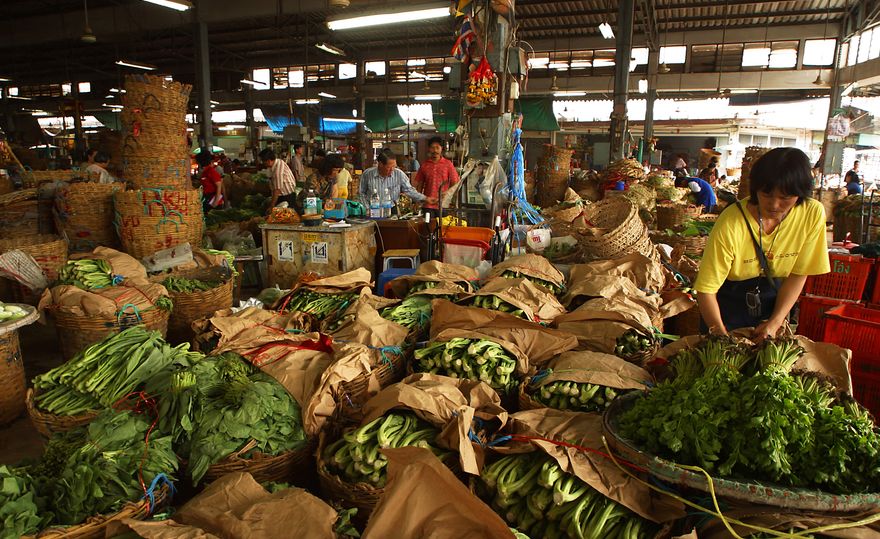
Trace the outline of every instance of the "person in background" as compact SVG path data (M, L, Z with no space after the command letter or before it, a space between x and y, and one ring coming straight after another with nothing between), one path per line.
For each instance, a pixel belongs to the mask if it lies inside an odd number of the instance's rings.
M302 162L304 147L300 142L293 145L293 154L290 161L290 167L295 179L297 185L301 185L305 183L306 177L303 161Z
M715 186L718 180L717 161L713 159L708 163L707 167L700 171L699 178L708 182L711 186Z
M264 149L259 155L261 161L269 170L272 195L269 211L281 202L287 202L290 208L295 207L296 201L296 182L293 173L286 163L282 160L277 158L274 152L269 149Z
M223 201L223 189L222 176L214 163L214 159L208 148L202 148L195 158L201 168L199 176L203 194L203 211L206 215L210 210L221 206Z
M859 171L860 161L855 160L852 169L845 174L845 184L848 195L861 194L863 193L862 180L862 175Z
M694 197L697 205L703 206L703 213L711 213L717 204L717 199L713 188L705 179L686 176L684 170L680 169L676 171L676 178L675 183L676 187L685 188L689 189Z
M812 181L809 158L797 148L782 147L771 150L757 160L750 172L749 197L732 205L723 211L713 228L703 255L695 285L700 312L709 332L723 334L738 328L753 327L752 338L757 341L776 336L800 294L808 276L829 273L830 267L827 246L825 213L822 204L812 198Z
M89 166L95 164L95 156L98 152L98 150L94 148L89 148L86 152L86 160L80 164L80 169L85 169Z
M426 197L424 206L435 219L439 214L439 203L446 191L460 181L459 175L451 161L442 156L443 148L443 140L439 137L433 137L428 140L428 159L421 165L412 182L414 187Z
M348 157L344 154L339 156L343 163L343 168L338 174L336 183L337 185L338 197L343 198L348 198L348 188L352 178L351 171L353 171L353 166L348 161Z
M437 199L423 194L414 188L404 172L397 168L397 159L394 153L389 149L382 149L377 156L377 165L364 171L360 179L359 192L359 198L366 208L370 208L370 200L374 191L381 197L387 188L392 202L396 206L401 194L405 194L417 202L421 202L427 205L432 204L436 207Z
M93 163L88 165L85 169L85 173L89 181L95 181L102 184L114 183L114 178L107 170L109 162L109 157L102 152L96 151L92 157Z
M409 154L410 162L410 172L417 173L420 168L420 164L418 160L414 154Z
M310 191L314 191L314 194L323 201L332 198L339 198L339 193L337 183L338 174L344 169L344 162L338 154L330 154L323 158L317 168L317 172L313 174L306 180L305 185L297 197L297 211L302 213L304 208L304 202Z
M688 166L687 160L683 154L679 154L673 162L672 170L684 169L687 170Z

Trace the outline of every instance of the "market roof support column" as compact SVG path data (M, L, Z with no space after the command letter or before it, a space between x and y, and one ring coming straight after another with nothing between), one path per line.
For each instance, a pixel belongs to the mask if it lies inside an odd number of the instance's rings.
M72 114L74 122L74 160L82 160L85 156L85 145L82 121L82 108L80 103L79 84L76 80L71 83L71 93L73 97Z
M840 83L840 73L838 67L840 63L843 46L843 41L839 39L834 61L830 75L830 98L828 114L820 159L821 171L822 175L843 174L843 152L845 145L845 140L833 140L829 138L829 127L837 109L841 107L843 87Z
M252 160L256 162L258 155L257 139L258 141L257 130L254 119L254 108L253 89L248 85L244 88L245 96L245 107L247 136L246 149L250 151Z
M197 50L198 66L196 77L199 90L199 107L201 112L200 127L200 147L210 147L213 143L213 131L211 115L211 76L209 52L209 43L207 23L202 18L201 8L204 0L197 4Z
M612 160L624 158L625 153L625 141L627 129L627 105L630 61L632 52L633 22L634 16L634 0L619 0L619 8L617 21L615 57L614 96L614 105L611 117L610 147Z
M654 107L657 96L657 73L659 65L659 50L649 50L648 61L648 65L646 107L643 138L643 147L644 151L643 158L650 160L652 151L651 139L653 138L654 114Z
M366 99L363 95L363 86L365 83L365 59L359 56L356 61L356 81L354 91L356 102L357 116L362 119L366 119ZM365 170L368 166L367 159L368 154L367 149L366 127L364 122L356 124L356 138L358 142L358 154L351 156L355 169Z
M505 142L509 136L511 128L511 114L506 112L506 108L509 80L506 76L506 68L508 57L507 43L509 34L509 24L507 20L492 10L487 10L487 21L486 25L491 27L489 42L486 45L486 55L499 80L497 100L500 104L494 115L475 113L471 120L469 138L470 142L468 152L470 157L483 161L491 161L493 156L498 156L503 166L509 156L504 153ZM466 80L462 86L467 87Z

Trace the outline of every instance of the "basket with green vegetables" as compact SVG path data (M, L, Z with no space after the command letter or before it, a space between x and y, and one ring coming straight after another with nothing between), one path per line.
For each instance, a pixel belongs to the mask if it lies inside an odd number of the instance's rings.
M192 279L180 276L169 276L163 280L161 284L170 292L183 293L190 293L202 291L207 291L215 288L223 284L219 281L196 279Z
M298 311L310 314L321 320L345 310L358 296L358 292L323 293L311 290L307 288L300 288L285 296L281 301L278 311L282 313Z
M616 345L614 351L615 355L628 361L636 363L643 363L648 360L650 360L660 347L660 339L655 335L643 333L635 329L629 329L619 336L616 340Z
M657 526L641 517L622 505L608 498L575 475L564 471L555 460L542 451L538 450L532 452L507 455L486 466L481 474L478 492L507 523L532 537L583 538L653 538L657 531Z
M513 269L511 270L506 270L499 275L504 278L515 279L521 278L530 280L534 284L545 288L558 296L564 293L565 289L563 283L554 283L550 281L535 277L518 270Z
M426 347L415 351L413 364L415 372L425 372L444 375L453 378L462 378L485 382L491 387L503 393L509 393L518 383L516 375L517 357L500 344L484 338L475 338L453 337L448 340L429 343Z
M510 314L522 318L526 320L530 320L529 315L521 308L506 301L495 295L485 294L487 295L475 295L463 302L474 307L488 309Z
M90 290L103 288L119 284L124 280L122 276L113 275L110 263L102 259L79 259L67 261L60 270L58 284L72 285L84 290Z
M768 339L755 348L726 337L712 336L693 348L684 349L669 360L675 379L660 384L616 418L620 434L644 450L674 462L701 467L713 475L744 480L772 481L785 486L815 488L836 494L880 493L880 437L869 413L850 397L842 395L827 383L809 374L792 372L792 368L805 351L791 338Z

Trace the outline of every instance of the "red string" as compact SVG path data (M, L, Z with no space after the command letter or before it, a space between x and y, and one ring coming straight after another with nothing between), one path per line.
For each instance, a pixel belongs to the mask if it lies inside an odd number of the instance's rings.
M257 349L245 354L245 356L252 357L251 363L258 367L262 367L281 358L279 358L269 361L265 361L259 357L268 351L278 347L282 347L297 350L313 350L331 354L333 353L332 340L330 336L321 333L318 340L306 340L299 343L293 343L288 341L268 343Z
M550 443L559 446L572 448L582 452L597 454L609 460L614 460L630 468L643 473L647 473L647 469L619 458L612 458L611 455L599 450L570 443L537 436L530 436L515 434L510 436L511 440L522 442L528 442L536 440Z
M138 469L138 480L145 497L147 497L147 486L144 480L143 469L148 456L150 437L158 422L158 413L157 402L155 398L148 396L144 391L136 391L128 394L119 399L113 406L114 409L119 410L126 409L137 415L149 413L153 419L146 433L144 451ZM134 403L130 402L132 397L134 397Z

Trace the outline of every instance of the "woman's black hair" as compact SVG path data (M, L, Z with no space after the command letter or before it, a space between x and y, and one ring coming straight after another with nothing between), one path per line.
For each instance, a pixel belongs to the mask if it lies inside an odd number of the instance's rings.
M329 154L318 164L318 172L325 177L329 176L332 170L337 168L340 169L344 168L344 163L341 157L337 154Z
M86 157L87 159L98 153L98 150L95 148L88 148L86 152Z
M109 163L109 156L105 153L100 151L96 151L93 159L95 163Z
M196 156L196 161L198 165L203 167L207 166L211 164L213 160L213 156L210 151L206 148L202 148Z
M383 165L387 164L389 160L398 160L396 155L391 149L385 148L378 152L377 161Z
M771 150L759 158L752 167L750 173L750 199L751 203L757 203L757 196L759 192L770 193L776 189L789 196L798 196L798 205L812 196L813 179L810 160L804 152L796 148L790 147L779 147Z

